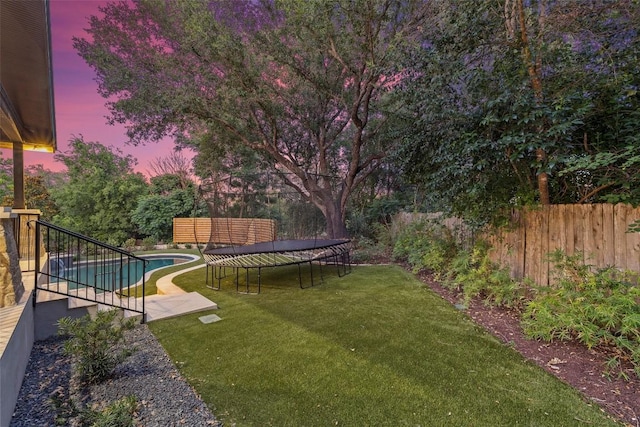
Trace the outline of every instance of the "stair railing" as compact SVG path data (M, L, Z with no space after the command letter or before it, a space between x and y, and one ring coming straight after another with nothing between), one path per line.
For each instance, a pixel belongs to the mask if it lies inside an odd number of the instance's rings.
M146 260L122 249L37 219L35 223L35 264L36 278L35 289L49 292L122 309L141 314L144 322Z

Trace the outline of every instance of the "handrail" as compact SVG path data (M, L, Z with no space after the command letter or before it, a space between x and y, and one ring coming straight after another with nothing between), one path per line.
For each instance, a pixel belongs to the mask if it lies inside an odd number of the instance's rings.
M148 260L117 247L40 220L35 220L35 248L36 280L35 289L115 307L141 314L144 323L146 267ZM40 265L43 260L45 265Z

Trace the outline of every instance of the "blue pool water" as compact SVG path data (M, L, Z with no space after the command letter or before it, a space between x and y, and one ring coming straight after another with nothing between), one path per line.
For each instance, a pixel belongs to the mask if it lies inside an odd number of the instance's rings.
M69 283L71 288L76 288L79 286L88 286L107 291L122 289L135 285L142 280L143 272L143 261L136 260L129 262L124 262L119 261L105 261L98 263L79 264L72 268L66 268L62 275ZM156 270L181 263L192 261L193 259L189 257L168 255L146 258L146 274Z

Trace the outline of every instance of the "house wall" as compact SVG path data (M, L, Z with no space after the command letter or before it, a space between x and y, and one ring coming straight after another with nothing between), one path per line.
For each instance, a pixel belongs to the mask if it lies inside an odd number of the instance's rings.
M32 292L28 292L18 305L11 307L1 308L0 343L0 426L9 426L26 369L30 354L34 341L34 310L32 300L33 296Z

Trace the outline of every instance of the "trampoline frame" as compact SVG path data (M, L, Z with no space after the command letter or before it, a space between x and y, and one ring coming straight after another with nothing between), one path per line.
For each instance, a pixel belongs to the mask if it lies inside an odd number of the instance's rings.
M267 268L294 265L298 265L299 287L304 289L315 285L313 271L314 264L319 265L321 283L323 279L323 273L322 266L331 264L336 266L339 278L351 272L350 249L350 239L306 239L304 240L278 240L238 246L226 246L203 250L203 255L206 265L206 286L215 290L221 290L221 280L227 276L226 269L231 268L235 273L236 292L250 294L250 293L259 294L261 290L261 272L263 268ZM307 263L310 267L310 285L303 286L301 266ZM252 292L248 273L252 269L256 269L258 278L257 292ZM240 268L245 270L244 290L240 291ZM209 278L211 274L211 285L209 285Z

